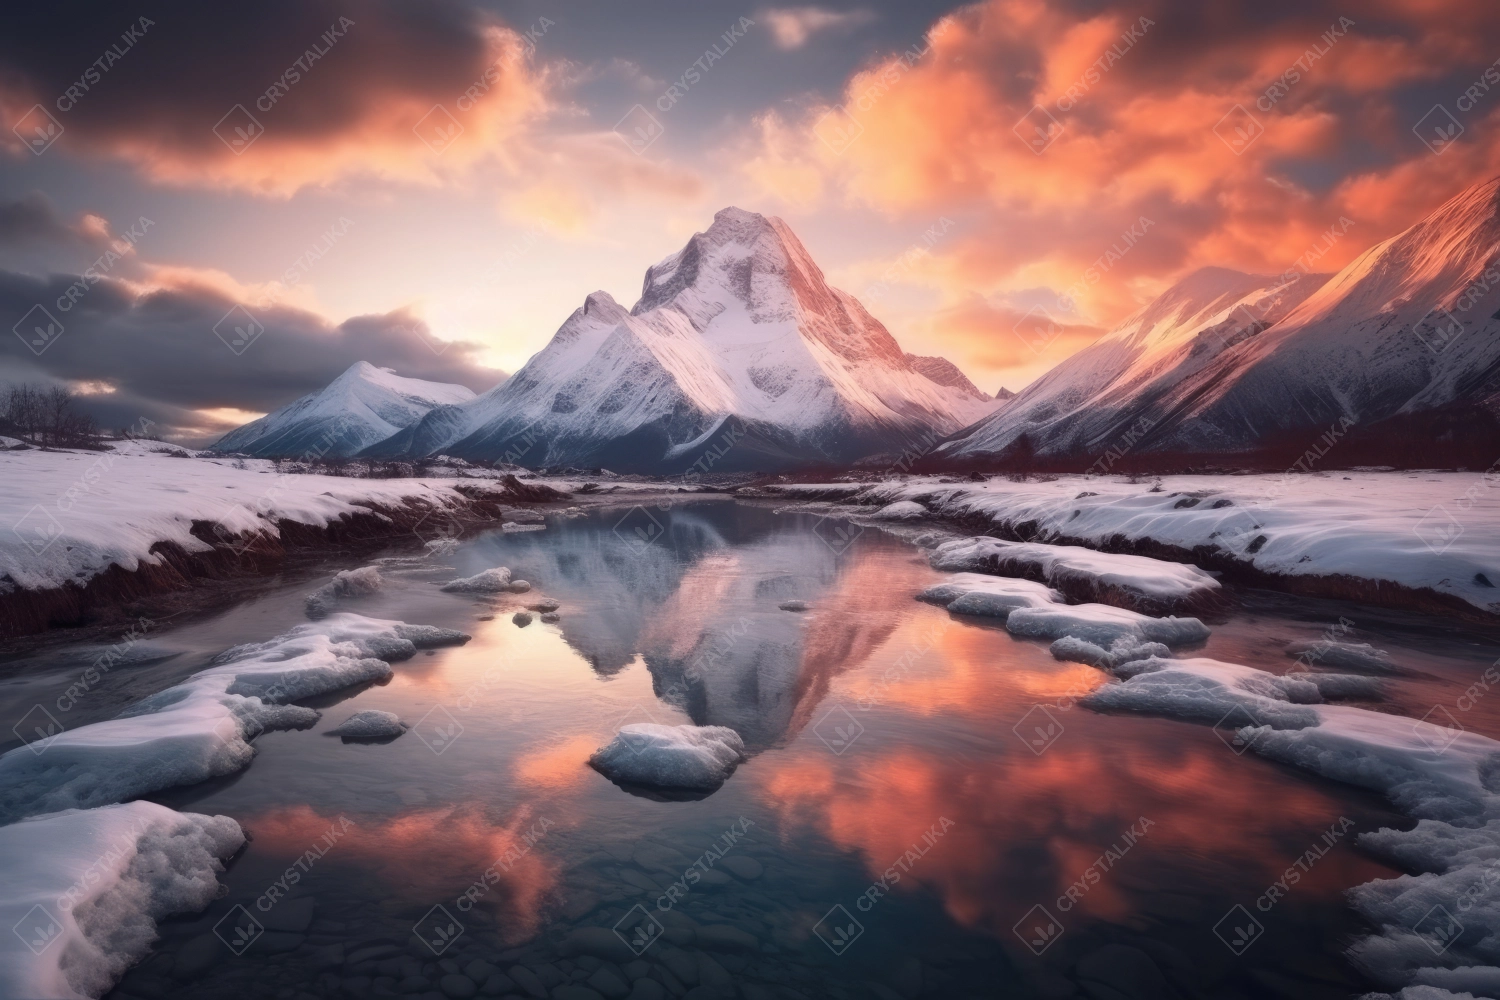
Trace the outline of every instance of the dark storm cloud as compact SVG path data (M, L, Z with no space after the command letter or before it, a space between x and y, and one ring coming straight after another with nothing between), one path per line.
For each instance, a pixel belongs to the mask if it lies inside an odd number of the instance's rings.
M456 0L280 0L251 4L207 4L180 0L148 0L127 9L108 3L36 4L9 13L0 39L0 109L8 119L0 139L19 151L24 140L55 141L65 156L130 160L152 179L201 186L227 186L283 194L362 170L396 176L422 175L426 158L455 145L451 159L496 141L542 105L523 64L526 42L494 17ZM457 138L447 135L455 101L480 82L481 97L469 106ZM439 103L451 109L431 116Z
M102 226L92 229L68 222L59 215L50 200L40 192L33 192L23 197L10 201L0 201L0 245L21 246L40 244L98 247L108 242L108 237Z
M161 142L181 150L224 151L211 127L236 103L265 116L266 127L310 137L322 137L359 123L372 105L397 95L431 96L433 100L450 99L467 85L486 53L482 20L473 8L442 0L267 0L252 4L210 4L185 0L151 0L127 7L100 2L13 5L0 38L0 66L26 84L40 102L71 131L90 138ZM291 67L301 78L289 84L297 99L256 102ZM298 65L310 49L326 54Z
M27 316L21 332L29 335L43 314L29 312L40 304L63 329L38 356L22 338L6 331L9 345L3 349L8 376L26 377L33 372L69 383L105 383L116 391L87 398L90 407L107 427L127 424L143 415L164 424L187 428L204 424L185 411L218 408L267 411L321 388L356 361L364 360L404 376L465 385L479 392L492 387L505 376L474 361L478 345L435 341L423 323L401 313L355 317L333 326L312 313L282 305L249 309L217 292L197 287L165 288L144 292L107 278L91 285L74 303L65 296L78 279L71 275L53 275L42 279L0 270L0 319L7 330ZM235 325L253 332L248 344L232 345Z

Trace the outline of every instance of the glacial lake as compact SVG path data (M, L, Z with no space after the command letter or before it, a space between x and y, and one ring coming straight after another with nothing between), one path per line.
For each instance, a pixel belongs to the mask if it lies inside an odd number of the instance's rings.
M1356 846L1359 832L1411 824L1379 797L1237 751L1228 732L1164 719L1096 714L1074 702L1109 678L1087 665L1055 661L1044 643L1013 638L995 621L956 617L913 596L941 578L915 546L874 527L726 499L548 517L546 530L480 533L426 559L416 538L385 553L383 590L340 606L359 615L464 629L473 641L397 663L393 680L314 701L324 714L314 729L260 734L255 761L239 775L151 797L178 810L230 815L252 839L220 878L228 892L201 914L167 919L157 946L108 996L137 998L457 996L643 997L1087 997L1342 998L1372 989L1342 954L1368 928L1343 899L1350 886L1400 874ZM1417 717L1456 698L1493 660L1493 640L1429 617L1241 589L1199 654L1284 672L1286 642L1319 637L1341 620L1410 669L1373 708ZM152 623L135 666L120 666L67 712L67 728L104 718L204 666L228 645L266 640L304 621L303 597L334 571L373 561L331 561L322 575L283 581L227 610L182 624ZM751 756L718 791L695 798L619 788L586 764L623 723L729 725L741 734ZM52 704L99 648L52 647L2 668L0 698L5 734L36 702ZM393 711L414 728L390 743L347 743L324 732L365 708ZM438 585L497 565L534 585L529 594L444 594ZM1475 702L1462 724L1500 738L1500 702ZM559 603L558 622L517 625L515 612L549 598ZM1235 945L1242 911L1264 928L1245 949Z

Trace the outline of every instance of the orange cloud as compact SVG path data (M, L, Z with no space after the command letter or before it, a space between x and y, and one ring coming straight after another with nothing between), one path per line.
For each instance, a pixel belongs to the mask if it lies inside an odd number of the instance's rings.
M1475 40L1500 26L1500 15L1455 0L1385 0L1349 19L1333 4L1317 2L1270 19L1246 7L1188 9L1162 1L1081 16L1038 0L987 0L942 19L920 46L872 61L848 79L838 107L764 116L741 170L758 189L796 202L837 192L847 207L911 219L966 212L966 235L944 251L946 266L923 276L953 311L971 295L1000 296L1041 287L1061 295L1080 285L1077 306L1096 325L1113 325L1180 274L1210 263L1275 274L1316 250L1319 270L1336 270L1377 240L1395 234L1462 187L1500 169L1500 133L1481 110L1468 117L1466 141L1435 157L1412 135L1407 88L1436 86L1467 59L1477 75L1495 56ZM1347 231L1329 247L1322 237L1337 224ZM1134 229L1148 229L1138 240L1121 240Z

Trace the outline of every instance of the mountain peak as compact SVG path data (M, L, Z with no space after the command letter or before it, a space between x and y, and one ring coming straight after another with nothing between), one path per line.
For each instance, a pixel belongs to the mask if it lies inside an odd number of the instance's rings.
M709 228L690 237L685 246L646 271L641 298L630 312L637 316L661 307L676 304L700 330L711 316L702 316L690 303L678 302L685 291L698 290L701 296L723 302L726 293L754 309L759 277L771 276L773 285L797 284L826 289L823 276L798 238L782 220L731 206L719 211Z

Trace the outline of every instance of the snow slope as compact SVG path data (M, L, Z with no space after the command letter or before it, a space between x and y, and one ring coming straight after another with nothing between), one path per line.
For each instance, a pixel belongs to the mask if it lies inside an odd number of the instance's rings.
M213 445L213 450L267 457L296 457L311 454L347 457L416 423L436 406L459 404L473 399L475 394L464 386L400 377L391 370L377 367L358 361L325 388L232 431Z
M1500 399L1500 186L1499 178L1466 189L1413 227L1372 247L1329 280L1308 275L1279 290L1275 280L1209 268L1191 275L1106 337L1054 369L996 415L939 447L941 455L956 460L999 454L1024 434L1037 453L1097 455L1137 427L1136 451L1203 454L1245 451L1279 442L1309 440L1343 421L1363 428L1389 420L1387 448L1420 450L1431 431L1420 415L1437 411L1478 414L1490 426Z
M531 466L607 467L614 470L660 473L682 472L712 453L715 471L777 469L817 463L846 463L878 453L898 453L973 422L995 405L949 364L907 357L885 328L853 297L830 287L802 244L781 220L729 207L680 251L647 270L642 297L629 312L605 292L595 292L567 319L548 345L505 383L464 405L437 408L415 426L368 450L371 455L446 453L476 461L508 460Z

